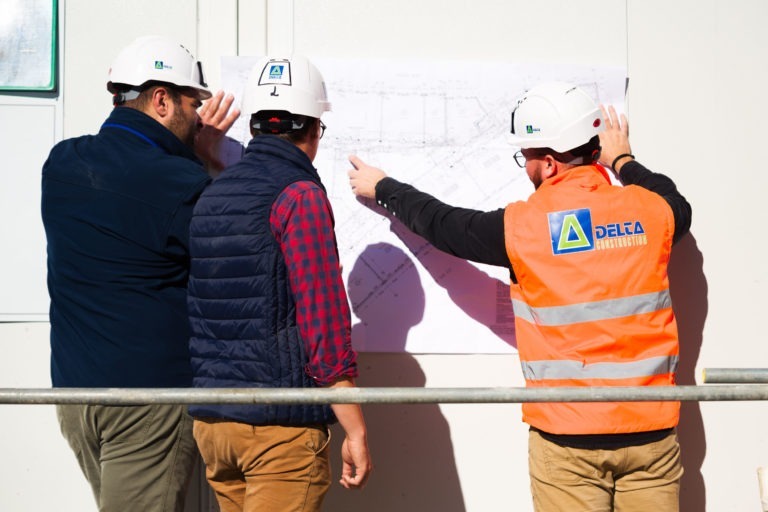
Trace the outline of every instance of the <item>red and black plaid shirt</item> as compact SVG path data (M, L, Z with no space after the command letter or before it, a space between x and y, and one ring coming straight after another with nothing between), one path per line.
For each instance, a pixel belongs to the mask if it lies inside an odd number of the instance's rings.
M296 321L304 342L309 361L305 370L321 386L329 385L343 377L357 377L356 353L351 346L351 322L349 306L342 278L333 225L333 216L330 204L324 191L313 182L301 181L289 185L278 197L272 207L270 217L271 230L280 246L285 259L296 306Z

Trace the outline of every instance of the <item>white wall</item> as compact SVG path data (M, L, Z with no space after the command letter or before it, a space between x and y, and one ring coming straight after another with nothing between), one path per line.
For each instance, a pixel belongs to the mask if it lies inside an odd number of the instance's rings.
M762 234L763 206L768 179L760 163L768 111L763 92L768 75L764 54L768 44L768 4L761 0L664 1L660 0L546 0L537 2L501 0L362 0L354 2L339 0L141 0L132 2L63 0L63 99L40 100L63 110L63 137L96 131L111 107L104 86L106 68L118 49L138 34L165 33L180 39L205 62L214 88L219 56L293 50L317 57L475 59L627 65L630 78L628 104L634 153L649 167L671 175L695 209L691 234L676 247L671 269L672 289L681 331L682 357L681 384L694 384L701 367L766 367L768 345L761 339L768 273L762 259L768 244ZM376 468L368 489L357 494L334 487L328 498L327 510L444 511L531 510L528 486L526 433L517 404L509 405L383 405L366 407ZM768 464L765 428L767 402L684 404L680 433L685 467L681 504L684 512L759 511L756 467ZM0 510L92 510L88 488L56 427L52 406L0 406L2 420ZM473 355L361 354L361 384L368 386L522 386L516 356ZM0 387L49 387L47 323L0 323ZM0 120L7 131L9 105L23 100L0 96ZM37 168L11 145L10 156ZM2 287L0 298L20 291ZM7 211L4 224L19 214ZM40 132L50 138L50 125ZM336 430L334 453L341 435Z

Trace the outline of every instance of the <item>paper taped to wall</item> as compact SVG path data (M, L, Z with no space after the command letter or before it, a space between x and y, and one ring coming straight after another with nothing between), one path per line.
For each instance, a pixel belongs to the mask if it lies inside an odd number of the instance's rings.
M472 209L493 210L526 197L534 190L525 173L512 159L516 149L507 143L512 108L519 96L532 86L548 80L562 80L580 85L599 103L611 104L623 112L627 69L619 67L515 64L506 62L463 61L351 60L312 59L324 76L333 110L322 117L328 128L314 162L327 189L334 212L340 254L353 315L353 344L357 350L375 352L450 353L515 353L516 346L507 270L466 262L438 251L423 239L408 232L401 224L375 205L358 201L349 189L347 170L351 168L347 157L353 153L396 178L412 184L447 203ZM227 57L222 59L222 84L239 100L250 70L258 57ZM247 142L247 115L243 115L228 135Z

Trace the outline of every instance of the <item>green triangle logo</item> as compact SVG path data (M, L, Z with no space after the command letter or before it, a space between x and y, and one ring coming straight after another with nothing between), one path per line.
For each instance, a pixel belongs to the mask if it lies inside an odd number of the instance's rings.
M584 230L578 220L575 214L569 214L564 216L561 230L558 242L558 251L571 250L583 248L590 246L590 242Z

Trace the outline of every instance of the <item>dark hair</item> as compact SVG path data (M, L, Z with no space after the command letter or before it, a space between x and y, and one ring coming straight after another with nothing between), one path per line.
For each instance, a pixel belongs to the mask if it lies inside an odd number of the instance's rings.
M590 139L587 143L565 152L558 152L550 148L533 148L529 149L537 156L550 155L559 162L576 164L581 165L590 164L599 159L601 148L598 135Z
M286 111L260 111L251 115L249 126L254 137L260 135L268 134L277 136L294 144L305 142L309 139L313 130L317 131L318 118L302 115L296 115Z

